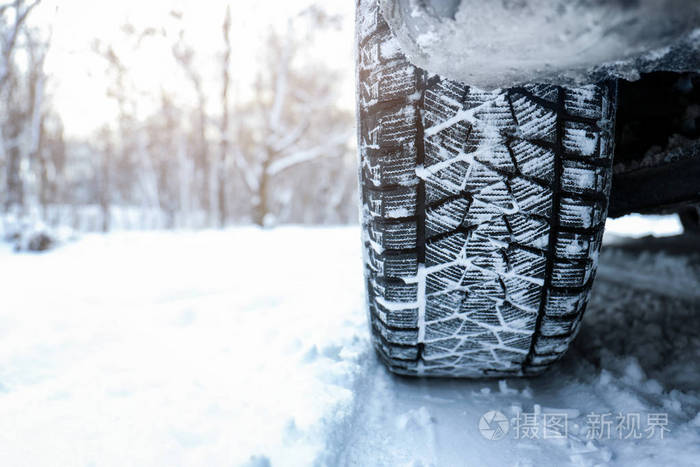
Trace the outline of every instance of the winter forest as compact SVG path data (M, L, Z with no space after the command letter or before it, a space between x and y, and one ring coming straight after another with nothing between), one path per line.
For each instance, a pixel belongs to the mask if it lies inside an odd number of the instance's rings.
M66 229L81 232L145 229L215 228L232 225L335 224L354 222L356 217L352 56L351 10L331 11L307 2L290 2L291 14L248 8L253 2L207 2L206 14L191 8L178 8L179 2L155 2L143 16L137 3L121 17L107 17L92 38L78 24L93 21L88 8L80 17L64 18L78 9L62 11L63 3L46 0L1 0L0 7L0 196L3 236L9 240ZM59 96L74 75L81 74L80 63L85 63L83 74L93 93L72 100ZM70 36L73 23L80 36L79 60L62 64L60 37ZM335 47L335 63L316 51ZM71 127L71 114L80 113L81 128ZM335 38L341 34L347 36L340 45ZM70 67L71 74L62 77L61 71Z

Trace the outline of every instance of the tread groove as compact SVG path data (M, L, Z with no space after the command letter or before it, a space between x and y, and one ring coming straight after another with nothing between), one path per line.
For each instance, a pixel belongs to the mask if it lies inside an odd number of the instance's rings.
M552 202L552 218L550 226L549 242L546 262L545 279L534 329L528 353L522 364L522 369L523 373L527 372L527 368L532 362L541 330L542 324L546 311L547 295L547 291L551 286L552 276L559 227L560 196L561 198L559 178L563 170L563 166L561 158L563 150L561 141L563 137L564 127L564 122L560 114L564 111L565 93L563 88L557 87L556 126L556 143L554 147L554 159L555 181L553 185Z

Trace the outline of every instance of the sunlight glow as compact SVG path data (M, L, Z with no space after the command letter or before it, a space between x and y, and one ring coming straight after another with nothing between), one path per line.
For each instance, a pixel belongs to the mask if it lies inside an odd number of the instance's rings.
M227 2L232 8L232 39L235 47L232 62L238 93L248 93L258 71L264 37L270 30L283 31L289 18L311 5L311 0L273 1L237 0L233 1L213 0L204 3L191 0L123 0L118 2L82 0L45 0L32 19L33 24L51 29L52 43L45 67L50 78L49 95L64 120L67 134L84 136L102 125L115 119L116 103L105 94L109 84L104 59L93 50L95 40L114 46L128 70L130 83L139 95L139 114L153 109L162 89L181 99L191 99L181 71L173 59L171 47L182 29L184 41L194 49L196 63L203 76L204 86L214 86L220 73L217 67L222 48L222 23ZM352 58L353 36L353 2L331 2L323 8L343 16L342 26L336 31L329 32L314 50L314 54L342 72L343 101L352 106L353 93ZM122 29L125 24L131 24L136 31L149 31L153 34L143 38L135 49Z

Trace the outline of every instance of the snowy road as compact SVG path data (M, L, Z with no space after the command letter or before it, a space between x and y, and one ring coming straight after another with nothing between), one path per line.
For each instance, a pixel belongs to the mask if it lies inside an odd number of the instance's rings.
M370 349L363 306L359 235L356 228L328 229L283 228L274 230L238 229L223 232L118 234L88 237L44 255L15 254L0 248L0 282L4 287L0 312L0 466L71 466L370 465L698 465L700 456L700 242L687 238L609 245L601 257L601 272L575 348L553 371L538 379L478 382L397 378L385 373ZM481 415L496 410L509 418L509 431L499 440L487 440L478 429ZM531 413L537 421L565 416L566 428L544 433L523 430ZM629 421L640 415L639 435L623 439L630 424L617 424L620 412ZM590 434L596 420L611 431ZM649 432L648 417L655 417L658 430Z

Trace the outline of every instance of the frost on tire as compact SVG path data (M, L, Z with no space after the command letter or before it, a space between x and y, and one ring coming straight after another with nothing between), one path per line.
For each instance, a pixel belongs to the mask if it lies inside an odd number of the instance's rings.
M411 375L472 377L537 374L562 356L575 336L588 299L605 222L611 175L615 88L611 85L594 85L572 88L538 84L488 92L430 75L406 62L373 0L359 0L357 9L359 146L367 299L374 345L381 358L393 372Z

